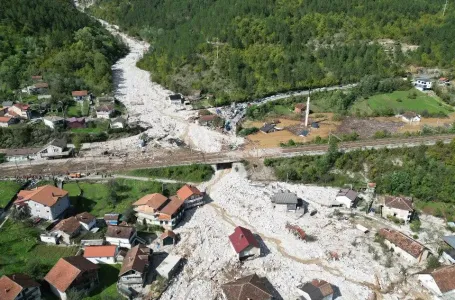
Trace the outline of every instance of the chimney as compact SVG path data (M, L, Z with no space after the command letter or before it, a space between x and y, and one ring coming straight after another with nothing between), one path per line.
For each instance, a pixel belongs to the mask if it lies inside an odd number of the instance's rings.
M240 239L244 238L244 235L242 234L240 234Z

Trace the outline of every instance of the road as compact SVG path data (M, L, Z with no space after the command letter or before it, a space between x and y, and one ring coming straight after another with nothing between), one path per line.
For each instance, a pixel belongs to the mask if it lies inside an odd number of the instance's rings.
M110 173L121 170L127 170L145 168L184 165L199 163L212 164L245 160L269 158L275 158L290 157L302 155L316 155L325 153L328 148L328 144L322 145L307 145L289 148L276 148L226 151L215 153L206 153L191 151L187 149L180 149L173 151L161 150L161 151L142 153L131 153L122 157L110 156L93 156L78 158L73 158L58 160L40 160L18 163L7 163L0 165L1 176L41 175L62 174L69 172L76 172L91 173L95 172ZM430 145L439 140L447 143L455 138L455 134L447 135L425 136L406 138L393 138L373 140L367 140L351 142L344 142L339 144L339 149L345 151L350 151L358 149L382 148L411 147L418 146L423 144Z

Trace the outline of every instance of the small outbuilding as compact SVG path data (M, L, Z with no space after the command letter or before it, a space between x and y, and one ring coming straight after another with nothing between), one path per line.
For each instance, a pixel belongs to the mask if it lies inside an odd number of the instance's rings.
M417 114L416 113L411 111L407 111L401 115L402 120L407 123L413 123L420 122L421 120L421 116Z
M235 227L234 233L229 236L229 239L234 250L237 254L240 260L246 259L252 257L260 256L261 252L259 243L250 230L245 228L241 226Z
M275 124L267 123L265 123L260 129L260 131L267 134L268 133L275 132L276 130Z
M118 225L119 223L119 219L120 215L119 214L111 213L110 214L106 214L104 215L104 219L107 225Z
M354 207L358 199L358 193L355 191L351 189L341 189L337 194L334 202L334 206L339 205L349 208Z
M160 242L162 246L173 245L175 245L176 241L176 235L173 231L169 230L166 230L161 234L160 239L161 242Z
M279 192L281 193L276 193L272 198L272 204L273 202L275 208L279 209L281 211L295 211L297 210L298 200L297 196L295 193L287 192Z
M173 94L168 96L168 100L169 100L171 104L178 105L183 104L184 99L183 98L182 94Z
M332 300L333 298L334 291L330 283L326 282L327 281L317 279L313 279L313 280L300 285L297 288L298 293L308 300Z
M168 255L161 263L156 269L157 273L161 276L167 279L169 279L175 274L179 267L181 263L181 258L180 256L172 255Z

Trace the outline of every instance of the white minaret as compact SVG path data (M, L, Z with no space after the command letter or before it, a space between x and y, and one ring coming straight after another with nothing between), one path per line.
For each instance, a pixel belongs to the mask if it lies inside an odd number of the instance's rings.
M308 125L309 112L310 100L310 92L309 92L307 100L306 109L305 123L305 127L309 126Z

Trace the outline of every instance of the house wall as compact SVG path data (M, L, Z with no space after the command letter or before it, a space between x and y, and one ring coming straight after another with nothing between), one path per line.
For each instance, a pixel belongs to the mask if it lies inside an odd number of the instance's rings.
M287 212L287 204L277 204L275 203L273 204L275 209L280 212Z
M122 275L119 279L119 283L126 285L135 285L140 284L142 285L145 281L145 275L143 278L143 274L139 272L132 270Z
M16 162L26 161L30 159L33 160L39 158L36 154L31 154L29 155L20 155L6 156L6 160L9 162Z
M43 121L45 125L53 129L55 128L54 123L51 121L43 118Z
M0 122L0 127L8 127L9 126L9 122Z
M455 264L455 262L454 258L451 257L448 253L444 252L442 252L441 257L445 263L446 262L448 264Z
M433 278L430 274L420 274L419 273L418 278L422 285L434 294L439 296L443 295L442 294L439 288Z
M37 300L41 299L41 295L40 288L38 287L29 287L23 289L18 296L16 296L15 300Z
M57 244L57 237L55 236L40 235L40 240L43 242L53 244Z
M67 299L67 296L65 292L62 292L60 291L55 287L51 284L49 284L51 290L54 294L55 295L60 299L65 300Z
M406 260L411 263L421 263L425 262L428 257L429 253L429 251L428 250L424 250L421 255L417 258L414 257L408 253L404 250L387 240L384 240L385 244L387 245L389 249L393 249L395 253Z
M252 246L248 246L245 250L241 251L238 255L239 255L239 258L241 258L249 256L260 256L260 248L257 248Z
M308 300L312 300L316 298L312 298L311 298L309 294L304 291L302 291L302 290L298 288L297 290L298 294L304 297L304 298ZM319 299L322 300L332 300L333 298L333 294L326 296L322 298L317 298L319 300Z
M408 222L411 220L412 212L413 211L410 212L406 210L396 209L398 208L392 208L385 206L383 206L382 209L382 217L386 218L389 216L394 216L400 219L406 221L404 222Z
M185 209L187 209L204 204L204 196L194 195L191 196L191 197L185 200L184 205Z
M108 112L97 112L99 111L96 112L97 118L109 119L112 114L112 111Z
M106 242L109 244L113 245L117 245L117 246L130 249L132 245L132 243L136 236L136 233L134 233L132 237L129 239L121 239L117 238L109 237L106 236Z
M116 122L111 124L111 128L116 129L124 128L123 123L119 122Z
M67 195L59 199L57 203L51 207L51 214L52 219L51 220L57 219L64 211L70 207L70 205L69 196Z
M86 258L90 261L96 264L116 264L116 261L115 256L113 257L94 257ZM116 253L115 255L117 255Z
M84 229L88 231L89 230L95 226L96 224L96 219L94 219L94 220L89 223L90 224L86 224L82 222L80 222L80 223Z
M347 208L351 208L351 207L353 203L353 201L347 197L345 196L337 196L336 199L336 203L337 201L340 205L341 204Z

